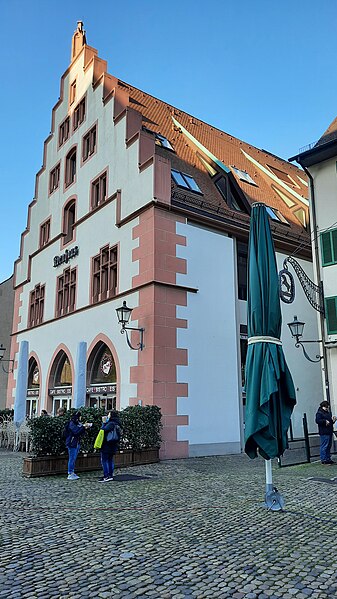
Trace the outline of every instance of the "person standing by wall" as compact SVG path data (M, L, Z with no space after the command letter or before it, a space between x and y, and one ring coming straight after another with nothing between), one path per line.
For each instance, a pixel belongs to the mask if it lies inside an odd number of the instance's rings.
M317 411L315 420L318 427L320 438L320 457L322 465L331 465L335 463L331 459L331 454L330 454L332 442L333 432L333 426L336 421L336 417L331 414L329 403L327 401L323 401L320 405L318 411Z
M103 422L101 429L104 431L104 438L101 450L101 460L103 471L103 476L100 480L100 482L108 482L113 480L114 470L114 455L116 454L122 432L117 411L109 412L108 416L102 418Z
M75 412L72 416L67 426L67 430L65 442L68 452L69 457L68 462L68 480L76 480L80 477L74 473L76 460L80 447L80 441L81 437L85 434L86 428L91 425L88 423L82 424L80 420L81 420L81 412Z

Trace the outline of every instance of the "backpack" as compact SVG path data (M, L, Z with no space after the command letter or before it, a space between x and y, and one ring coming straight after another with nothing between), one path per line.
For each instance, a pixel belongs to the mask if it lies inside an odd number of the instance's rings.
M115 442L119 441L121 433L121 430L119 426L120 425L114 424L114 428L110 431L108 432L106 440L108 442Z
M62 433L62 437L65 441L67 437L69 432L69 422L67 422L64 427Z

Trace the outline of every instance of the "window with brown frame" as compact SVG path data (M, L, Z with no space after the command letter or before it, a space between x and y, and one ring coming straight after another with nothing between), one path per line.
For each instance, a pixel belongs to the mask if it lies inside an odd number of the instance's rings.
M59 164L50 171L49 182L49 192L50 194L54 191L59 187L60 175L60 164Z
M50 238L50 226L51 220L49 219L43 223L40 227L39 248L41 248L47 244L49 242Z
M84 162L95 152L96 148L96 139L97 135L96 130L96 125L83 137L82 156L83 162Z
M85 97L78 103L74 110L73 117L73 130L76 130L83 121L84 121L85 117L86 106Z
M63 315L74 311L75 307L76 287L76 281L77 273L76 268L71 269L70 267L63 271L62 275L57 278L57 287L56 310L56 318Z
M106 172L101 175L92 183L91 190L91 208L94 209L105 201L107 196L107 174Z
M44 305L45 289L45 285L39 284L35 286L34 290L30 292L29 310L28 327L33 327L43 323Z
M59 146L63 145L68 139L69 138L70 128L70 118L69 116L60 124L59 129Z
M64 207L63 218L63 229L64 237L63 244L65 244L72 240L74 235L74 227L76 211L76 200L72 200Z
M117 246L111 247L108 245L101 249L99 254L92 258L92 303L97 303L101 301L115 296L117 292L117 280L118 258L118 250Z
M68 154L66 158L65 179L65 183L66 187L67 187L75 181L76 173L76 148L73 148Z
M75 101L76 97L76 80L75 80L71 83L70 88L70 104L71 104Z

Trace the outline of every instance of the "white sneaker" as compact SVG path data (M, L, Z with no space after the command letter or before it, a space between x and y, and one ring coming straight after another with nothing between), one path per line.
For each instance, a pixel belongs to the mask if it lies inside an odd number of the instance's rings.
M111 479L107 477L104 478L99 480L99 482L109 482Z
M74 473L72 473L68 475L67 480L76 480L80 478Z

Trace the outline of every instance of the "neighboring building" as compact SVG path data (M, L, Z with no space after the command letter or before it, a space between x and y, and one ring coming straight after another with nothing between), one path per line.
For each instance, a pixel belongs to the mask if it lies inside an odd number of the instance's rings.
M13 319L14 299L13 274L11 277L0 283L0 343L6 350L3 357L3 360L10 360L11 335ZM5 361L0 364L0 410L6 409L6 402L8 379L8 374L11 368L12 363Z
M314 233L312 237L312 248L314 259L316 281L323 286L325 314L318 317L319 326L325 360L322 364L322 378L324 383L328 383L326 391L326 398L330 401L335 414L337 407L337 204L336 200L337 192L337 117L317 143L302 149L298 155L291 158L300 164L308 175L310 186L311 229Z
M27 413L39 413L42 407L53 413L61 403L68 407L77 403L84 373L87 405L123 408L131 404L155 404L161 406L164 424L162 458L240 452L243 444L244 396L242 386L246 347L247 249L251 203L258 201L267 204L280 267L285 257L295 250L303 267L312 278L311 248L307 230L309 215L306 178L297 167L237 139L107 74L107 63L97 56L97 51L87 45L81 21L72 41L71 63L61 80L60 99L53 110L51 133L45 142L43 167L37 175L35 197L29 207L27 228L22 237L20 256L15 266L15 305L12 350L17 359L21 340L29 343ZM303 411L312 415L322 393L317 369L302 363L286 330L283 342L298 391L298 402L293 421L295 433L300 434ZM131 351L120 331L115 311L125 301L133 309L132 326L144 327L144 351ZM283 306L285 322L292 319L294 310L311 320L317 336L316 322L300 289L293 307ZM8 387L8 405L15 403L16 369ZM132 342L137 345L138 333L132 332Z

